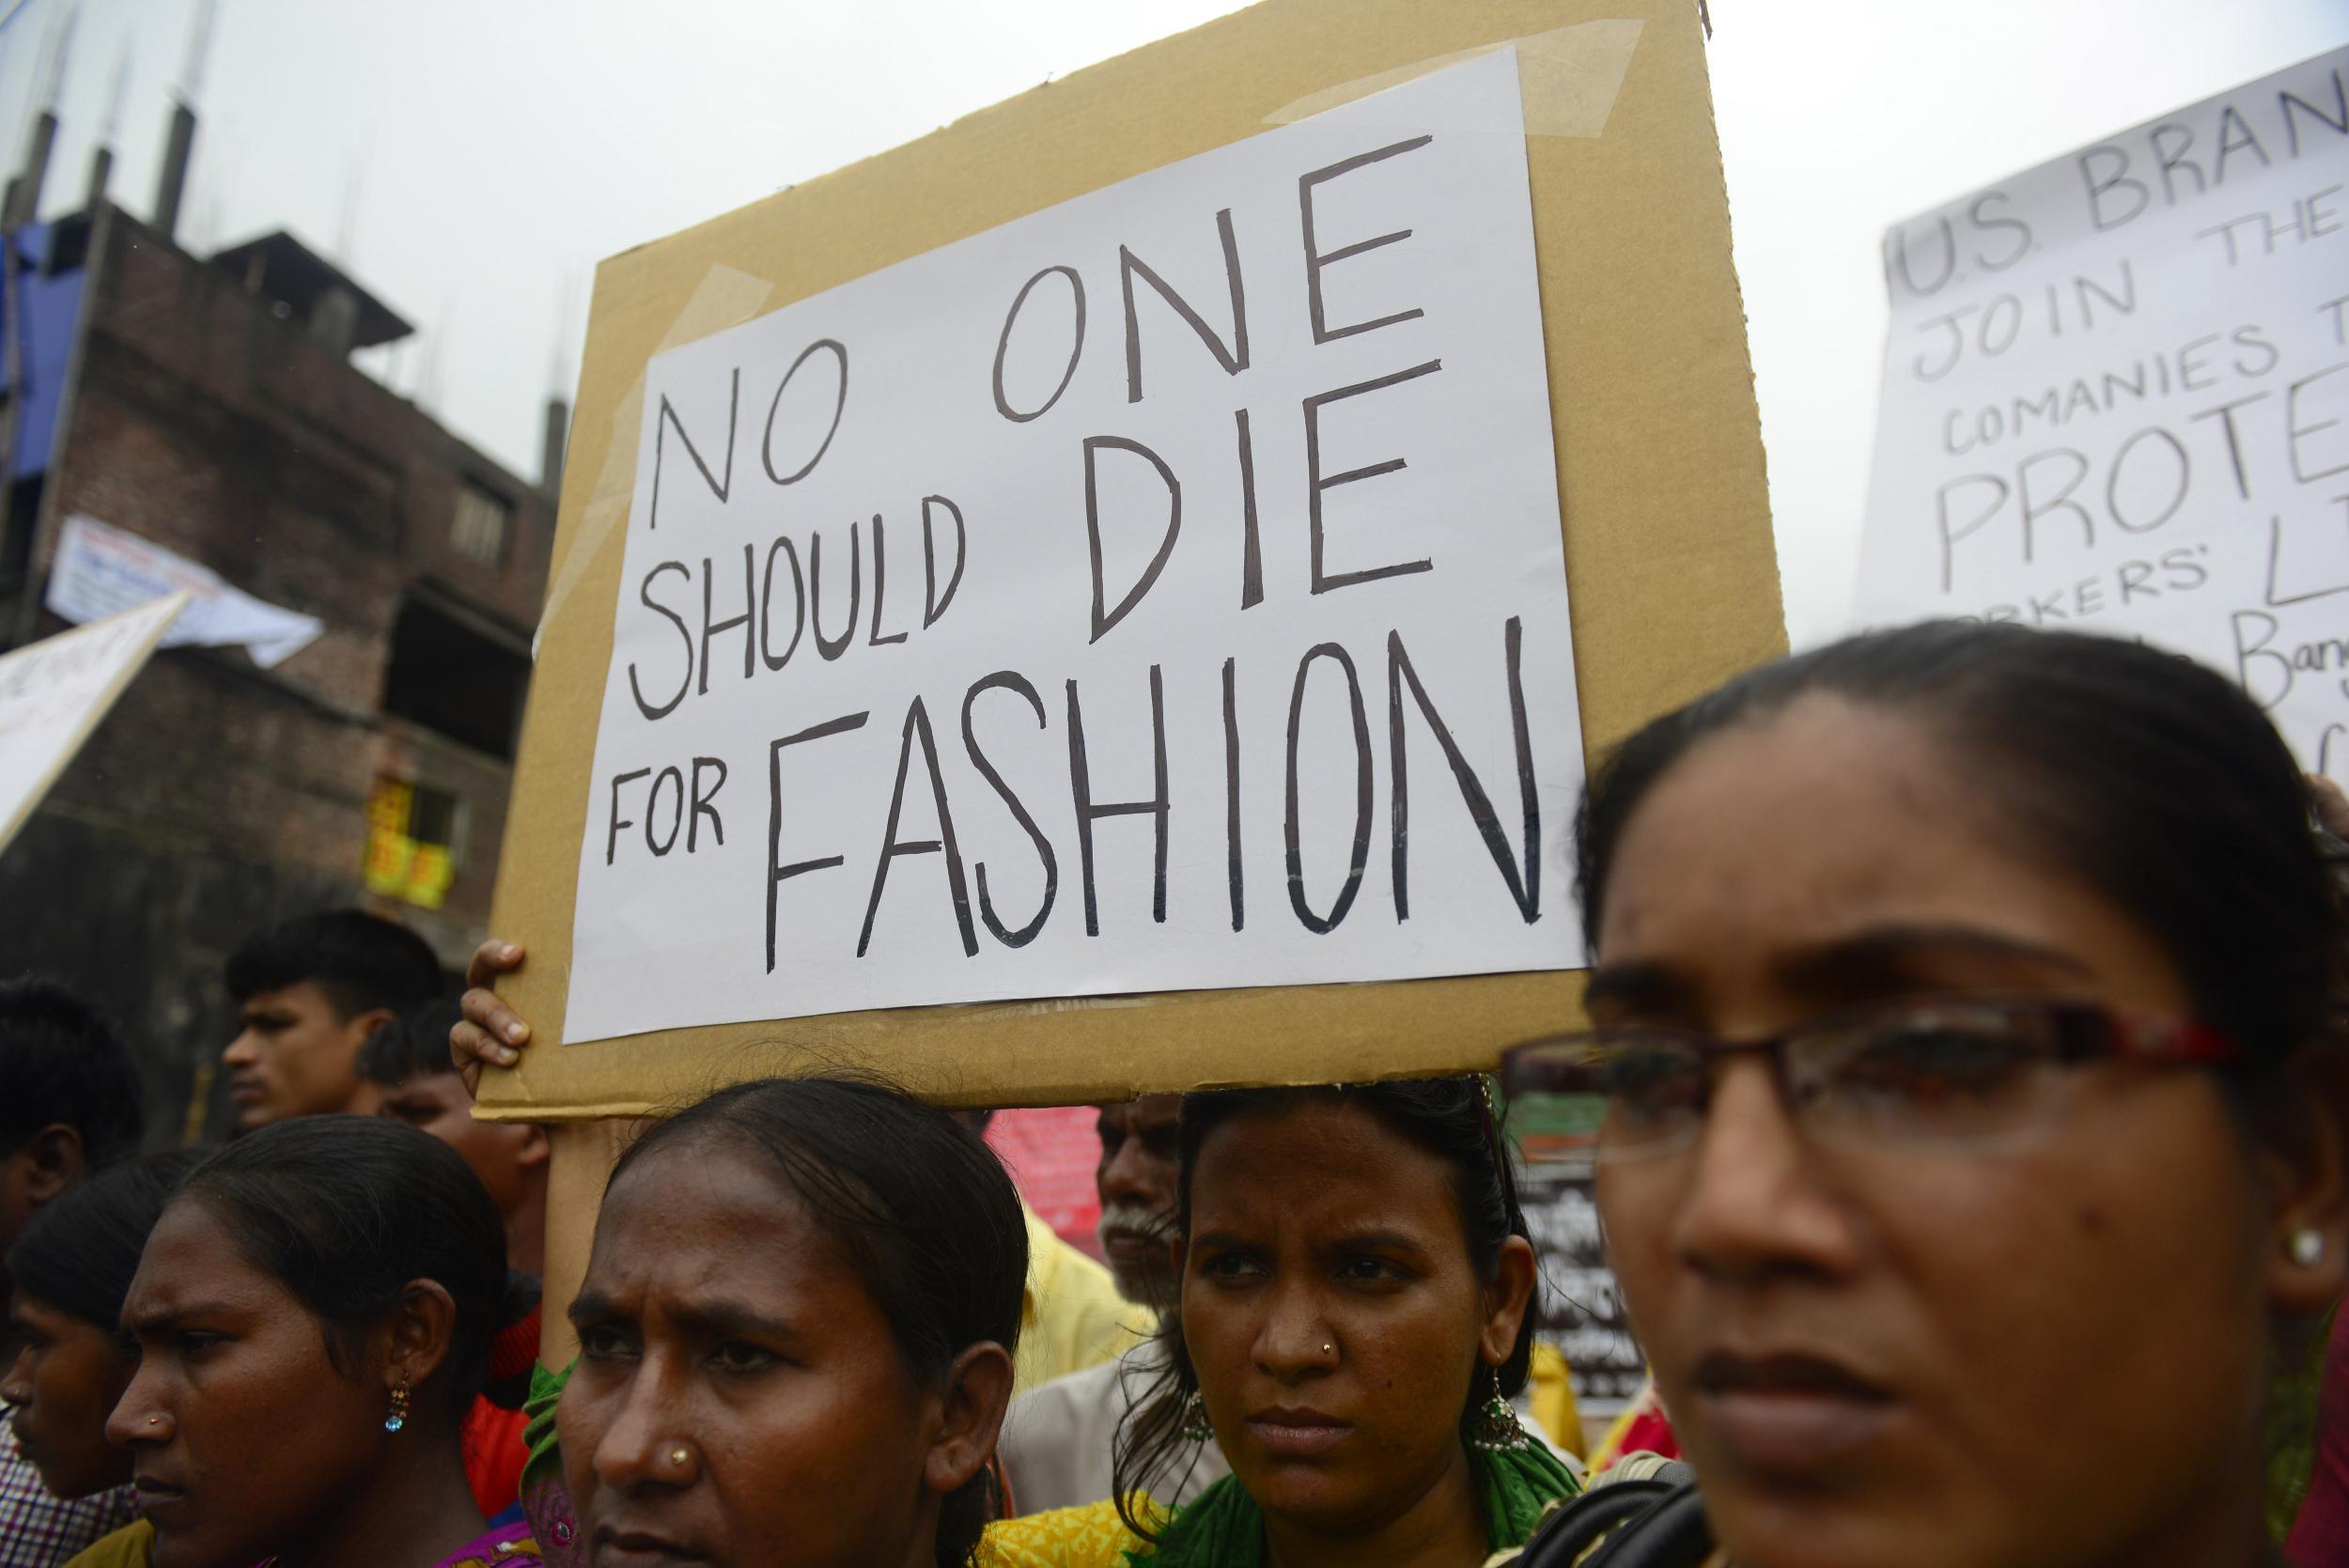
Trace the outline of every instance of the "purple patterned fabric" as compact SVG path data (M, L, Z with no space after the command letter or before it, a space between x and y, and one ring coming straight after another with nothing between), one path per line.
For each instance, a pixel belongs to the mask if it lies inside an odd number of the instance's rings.
M529 1523L521 1522L491 1529L443 1560L436 1568L541 1568L542 1560Z

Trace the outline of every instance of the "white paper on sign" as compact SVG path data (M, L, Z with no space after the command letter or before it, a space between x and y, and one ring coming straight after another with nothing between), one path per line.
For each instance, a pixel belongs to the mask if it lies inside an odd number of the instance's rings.
M2171 114L1898 225L1885 238L1891 319L1857 606L1863 626L1937 615L1978 616L2137 636L2197 656L2234 676L2270 713L2306 768L2349 782L2349 49L2341 50Z
M1580 961L1565 847L1582 769L1517 63L1507 51L1117 184L890 268L652 360L581 867L566 1036L582 1041L674 1027L928 1003L1546 970Z
M159 598L103 620L72 629L0 656L0 849L4 849L190 600L184 592Z
M163 646L242 646L259 668L272 669L316 640L324 628L319 618L268 603L227 583L216 572L134 534L77 514L65 519L43 603L65 620L88 622L176 592L190 592L193 601L165 634Z

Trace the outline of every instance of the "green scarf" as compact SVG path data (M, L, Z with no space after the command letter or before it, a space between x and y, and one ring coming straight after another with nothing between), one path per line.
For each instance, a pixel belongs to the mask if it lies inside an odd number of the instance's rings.
M1128 1553L1128 1562L1138 1568L1262 1568L1265 1523L1260 1508L1232 1477L1214 1483L1178 1514L1157 1545L1155 1553ZM1522 1451L1495 1452L1468 1449L1470 1469L1487 1528L1489 1550L1499 1551L1522 1545L1551 1501L1579 1492L1579 1479L1538 1439Z

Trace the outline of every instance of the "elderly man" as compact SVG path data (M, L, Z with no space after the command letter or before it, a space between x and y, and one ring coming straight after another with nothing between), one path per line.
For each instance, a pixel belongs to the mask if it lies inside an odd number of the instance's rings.
M1112 1440L1129 1402L1147 1389L1159 1368L1156 1343L1144 1341L1112 1361L1048 1381L1016 1397L1006 1418L998 1448L1017 1509L1025 1514L1097 1502L1112 1496ZM1179 1293L1171 1247L1179 1176L1178 1095L1167 1094L1098 1108L1102 1153L1097 1173L1101 1207L1098 1235L1117 1290L1128 1300L1164 1313L1172 1309ZM1222 1454L1211 1439L1171 1503L1184 1502L1229 1471Z

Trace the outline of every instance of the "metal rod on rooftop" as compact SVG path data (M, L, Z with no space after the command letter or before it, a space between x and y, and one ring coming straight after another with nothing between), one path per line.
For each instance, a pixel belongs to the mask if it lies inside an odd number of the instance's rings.
M28 128L23 163L8 194L9 200L0 221L12 229L36 220L58 125L55 112L79 8L68 8L56 28L43 62L37 101L40 104Z
M88 186L85 204L86 210L94 212L105 196L114 160L113 144L117 138L128 83L131 58L127 43L118 54L104 117L91 157Z
M194 114L185 101L174 101L152 216L152 225L166 240L172 237L177 226L185 188L196 122Z

